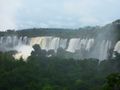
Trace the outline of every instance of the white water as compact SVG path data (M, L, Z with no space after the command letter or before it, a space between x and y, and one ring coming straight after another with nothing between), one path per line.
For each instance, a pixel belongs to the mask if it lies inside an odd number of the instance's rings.
M31 52L34 50L31 46L27 45L23 45L15 47L15 51L16 50L19 52L16 54L12 56L16 59L20 59L21 57L25 60L29 57L27 56L31 56Z
M106 42L104 39L100 45L100 47L99 58L97 59L103 60L107 58L108 54L108 50L111 49L111 42L107 40Z
M114 51L118 51L116 52L120 53L120 41L118 41L115 46L114 49Z
M76 50L80 50L84 49L84 50L88 51L91 50L89 49L93 47L92 46L94 43L94 39L90 38L92 39L84 39L76 38L72 38L74 39L70 39L69 45L67 49L67 51L72 52L74 53Z
M29 45L29 39L26 37L22 37L12 36L9 36L5 37L0 37L0 51L6 52L4 51L10 51L14 50L18 52L18 53L12 56L16 58L16 59L20 59L21 57L26 60L28 56L32 55L31 54L32 49L33 50L32 46Z
M43 49L47 51L50 50L55 50L53 51L57 52L57 49L60 48L60 47L69 52L74 53L77 51L81 52L81 53L80 57L84 52L88 53L88 56L87 57L83 57L85 58L89 57L90 58L97 58L101 60L103 60L107 58L108 52L108 51L111 47L111 41L107 40L104 40L98 41L93 38L71 38L69 41L67 38L51 37L53 36L35 37L31 38L23 37L12 36L8 36L6 37L0 37L0 51L6 51L13 50L17 50L18 52L14 57L18 59L21 57L24 57L22 58L27 59L27 57L31 55L31 51L33 50L32 46L36 44L40 45L41 49ZM119 50L120 53L120 42L116 45L115 50Z

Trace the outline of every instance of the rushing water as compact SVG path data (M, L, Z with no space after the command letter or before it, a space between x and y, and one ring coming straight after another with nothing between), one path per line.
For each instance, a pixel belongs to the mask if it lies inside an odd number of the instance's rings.
M108 40L97 40L93 38L71 38L71 39L56 37L49 36L39 37L35 37L31 38L25 37L9 36L3 36L5 37L0 37L0 51L6 51L15 50L19 52L13 57L20 58L21 56L25 59L29 56L31 55L31 51L33 50L32 46L36 44L38 44L41 48L42 49L46 50L46 51L50 50L54 50L56 53L58 48L62 48L68 52L75 53L77 51L79 51L82 56L83 54L84 53L89 55L85 57L85 55L84 54L84 58L96 58L102 60L106 59L108 55L108 52L111 47L111 44L112 42ZM120 52L120 42L118 42L115 46L114 52L115 51L116 51Z

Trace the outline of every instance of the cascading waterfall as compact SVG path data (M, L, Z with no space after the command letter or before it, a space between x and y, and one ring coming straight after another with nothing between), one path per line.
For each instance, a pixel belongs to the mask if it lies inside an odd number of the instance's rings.
M33 50L32 46L36 44L38 44L41 48L42 49L46 50L46 51L50 50L54 50L56 53L58 48L62 48L68 52L75 53L77 51L79 51L80 56L84 55L83 54L83 53L87 53L89 54L85 57L83 58L96 58L102 60L107 59L109 49L111 48L111 41L107 40L101 40L99 41L94 38L72 38L68 40L67 38L53 37L51 36L37 37L28 38L27 36L23 37L11 36L2 36L4 37L0 37L0 51L1 51L17 50L19 52L13 56L18 59L21 57L23 57L25 59L29 56L31 55L31 51ZM119 50L120 52L120 42L118 42L118 45L117 43L114 50Z
M76 38L72 38L74 39L70 39L69 44L67 50L69 52L73 52L74 53L77 48L77 46L79 43L80 39Z
M31 54L32 49L33 51L32 46L29 45L29 39L27 37L23 37L11 36L2 36L4 37L0 37L0 51L4 52L9 51L17 51L18 53L14 55L13 56L17 59L19 59L21 56L23 59L27 59L27 57L31 55Z
M5 37L0 37L0 51L5 51L14 50L17 46L26 45L28 44L28 40L30 40L26 37L22 37L12 36L3 36Z
M52 49L56 51L59 47L60 39L61 38L53 37L34 37L36 38L31 38L30 41L30 45L32 46L36 44L40 45L41 49L43 49L47 50L47 51ZM62 46L64 47L63 44Z
M120 53L120 41L118 41L115 46L114 49L114 51L118 51L116 52Z
M72 52L76 52L74 51L79 50L86 49L84 50L89 51L92 46L94 43L94 39L90 38L92 39L86 39L74 38L75 39L71 39L69 43L69 45L67 49L67 51Z
M100 46L99 57L98 59L103 60L107 58L108 54L108 50L112 49L111 48L111 42L107 40L108 41L103 40Z

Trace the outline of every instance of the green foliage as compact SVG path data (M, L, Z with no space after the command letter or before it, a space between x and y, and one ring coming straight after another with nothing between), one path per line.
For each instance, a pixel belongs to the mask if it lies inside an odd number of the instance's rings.
M114 59L106 60L99 62L99 60L95 59L73 60L75 59L65 59L61 57L61 58L57 56L51 57L46 57L47 53L40 49L41 48L37 45L34 46L35 51L33 51L31 56L29 57L27 61L25 61L21 58L20 60L15 60L12 56L11 52L5 53L0 53L0 90L120 90L118 89L112 89L115 88L119 88L120 86L120 74L113 74L109 76L108 75L112 73L116 73L120 71L119 66L120 64L119 57L115 57ZM106 79L105 79L107 76L107 81L105 82ZM52 53L53 53L53 51L49 52Z
M54 88L50 85L47 85L43 86L42 90L53 90Z
M104 85L104 90L120 90L120 73L112 73L114 74L109 74L111 75L107 76L107 81L105 87Z

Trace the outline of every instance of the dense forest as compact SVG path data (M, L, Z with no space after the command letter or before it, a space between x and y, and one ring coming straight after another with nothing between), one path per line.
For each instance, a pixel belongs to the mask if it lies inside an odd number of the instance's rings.
M46 57L46 53L47 54L43 49L42 51L38 45L36 45L32 47L36 50L34 51L33 51L31 56L25 61L21 58L20 60L15 60L12 56L12 54L15 52L1 52L0 55L0 90L120 90L120 54L118 54L117 52L113 52L115 53L115 57L107 60L100 61L96 59L86 59L82 60L66 59L62 58L62 56L58 56Z

